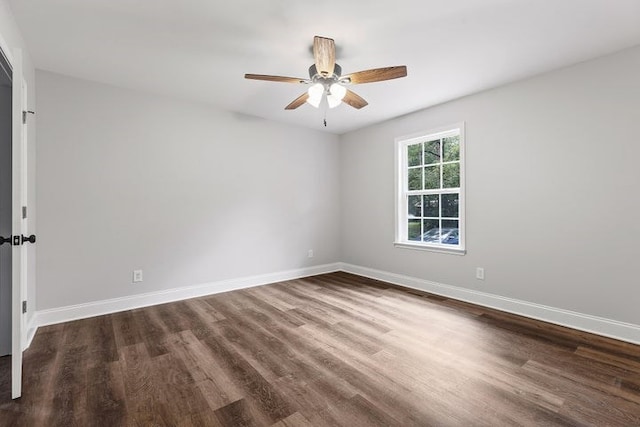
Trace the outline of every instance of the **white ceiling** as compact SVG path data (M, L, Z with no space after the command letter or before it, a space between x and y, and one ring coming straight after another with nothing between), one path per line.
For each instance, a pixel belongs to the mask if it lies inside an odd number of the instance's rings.
M268 0L9 0L37 68L90 80L208 103L232 111L340 134L459 97L640 44L640 0L396 0L340 1ZM327 112L328 128L322 126L323 112L306 104L291 112L283 108L307 88L302 85L244 80L244 73L306 77L313 60L310 48L314 34L335 38L337 46L337 60L345 73L393 65L408 65L408 78L351 87L370 103L360 111L344 105Z

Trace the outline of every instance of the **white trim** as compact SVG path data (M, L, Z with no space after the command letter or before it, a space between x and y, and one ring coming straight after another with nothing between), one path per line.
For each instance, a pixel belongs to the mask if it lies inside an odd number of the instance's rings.
M38 326L42 326L54 324L144 307L214 294L289 280L337 271L341 268L339 263L334 263L298 269L208 283L141 294L45 310L36 312L37 319L34 323Z
M423 246L425 250L431 250L435 247L443 250L437 251L444 253L454 253L458 255L466 255L466 220L465 187L466 183L465 172L466 167L465 150L466 142L465 121L405 136L396 137L394 143L394 162L395 212L394 216L395 222L395 246L405 248L418 245ZM457 245L437 244L425 244L412 242L408 239L407 230L408 215L407 196L418 196L431 194L437 195L446 194L459 194L458 218L443 218L441 208L437 219L442 227L442 220L457 220L459 229L459 241ZM460 141L459 160L446 162L442 156L439 162L431 165L440 165L440 181L442 186L444 169L444 165L458 163L460 171L460 180L458 188L446 188L409 190L406 186L408 179L408 170L415 167L408 167L407 150L408 145L420 143L434 139L439 139L459 134ZM422 168L429 165L422 164L414 168ZM425 178L423 174L422 179L423 188ZM421 228L424 223L421 219ZM443 149L441 144L441 154Z
M461 256L466 254L466 249L458 249L457 246L454 248L448 248L441 246L430 246L425 244L402 242L394 242L394 246L398 248L432 252L459 255Z
M443 284L413 277L345 263L341 263L340 268L343 271L387 282L405 287L419 290L515 314L611 338L636 344L640 344L640 325L632 324L534 303Z
M0 32L0 48L4 53L5 56L9 62L9 64L13 71L13 62L14 62L11 50L8 44L2 34Z
M437 138L441 138L449 136L458 134L457 128L462 128L464 125L464 120L450 125L437 127L424 131L417 132L407 135L396 137L395 140L397 142L404 142L408 144L423 141L426 136Z

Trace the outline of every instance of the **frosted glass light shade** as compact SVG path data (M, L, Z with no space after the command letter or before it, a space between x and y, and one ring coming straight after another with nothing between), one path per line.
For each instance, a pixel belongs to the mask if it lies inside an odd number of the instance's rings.
M317 83L308 88L308 94L309 96L306 101L308 103L316 108L318 108L322 99L322 96L324 92L324 87L321 83Z
M334 108L341 104L342 101L336 97L330 94L327 97L327 101L329 108Z
M346 94L347 90L345 87L337 83L333 83L331 86L329 91L331 95L340 100L342 100Z
M330 86L328 97L327 95L327 99L329 108L334 108L338 106L342 101L342 100L346 94L347 90L344 86L339 84L335 83Z

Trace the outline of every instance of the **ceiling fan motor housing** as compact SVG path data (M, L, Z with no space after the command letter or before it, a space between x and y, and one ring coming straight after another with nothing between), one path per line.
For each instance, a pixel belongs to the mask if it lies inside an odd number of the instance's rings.
M334 71L333 75L325 77L317 71L316 65L314 64L309 67L309 72L310 80L315 83L318 82L325 83L332 83L338 81L341 75L341 70L342 72L341 66L336 63L334 67Z

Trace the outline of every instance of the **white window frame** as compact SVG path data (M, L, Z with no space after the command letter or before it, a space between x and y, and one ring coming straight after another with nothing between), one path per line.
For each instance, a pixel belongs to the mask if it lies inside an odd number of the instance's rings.
M395 247L421 250L462 255L466 254L465 193L465 126L464 122L453 124L410 135L395 138L395 186L396 190L395 213ZM460 134L460 187L456 189L445 189L430 191L431 194L458 192L459 196L459 211L458 215L459 227L459 245L454 245L439 243L429 243L412 241L408 240L407 230L408 218L408 196L415 193L407 191L408 171L407 146L420 142L424 142L438 138L442 138L453 134Z

